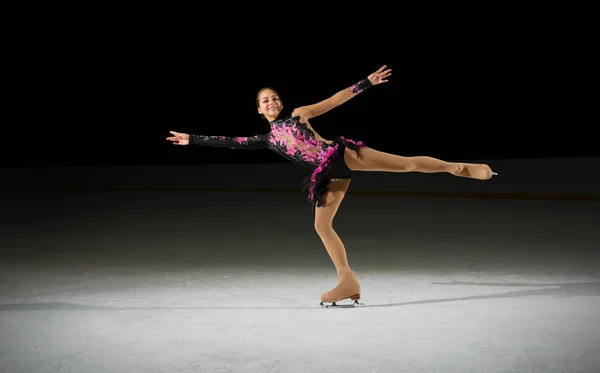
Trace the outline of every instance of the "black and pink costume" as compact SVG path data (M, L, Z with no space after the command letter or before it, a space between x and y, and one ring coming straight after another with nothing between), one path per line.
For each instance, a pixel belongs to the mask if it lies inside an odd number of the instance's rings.
M281 113L277 119L270 123L271 131L265 134L260 134L250 137L207 136L190 134L189 144L219 147L225 147L233 149L269 149L297 164L313 169L313 173L305 182L305 189L309 189L309 200L313 207L325 205L323 198L328 189L328 185L331 179L351 179L352 171L348 168L344 160L344 153L346 147L354 151L360 156L360 150L365 144L361 142L356 142L341 136L330 142L321 141L317 140L313 131L299 121L299 117L291 117L291 113ZM372 83L367 79L365 79L350 87L353 93L359 93L370 87Z

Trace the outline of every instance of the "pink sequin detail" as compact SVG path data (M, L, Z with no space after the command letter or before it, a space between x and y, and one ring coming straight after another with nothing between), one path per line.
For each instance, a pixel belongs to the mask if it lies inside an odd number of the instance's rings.
M340 139L346 141L346 142L354 144L358 146L362 146L365 144L361 141L359 141L357 142L355 141L350 139L346 139L342 136L341 135Z
M285 148L286 154L294 156L298 150L304 160L312 163L321 162L327 156L322 150L318 141L313 138L304 136L298 128L294 125L290 126L280 127L273 127L271 133L272 134L271 141L272 142Z
M313 172L312 176L311 177L311 182L313 183L309 189L310 195L313 196L314 194L315 183L318 175L328 166L334 153L337 151L339 145L335 143L335 146L331 147L326 154L319 165Z

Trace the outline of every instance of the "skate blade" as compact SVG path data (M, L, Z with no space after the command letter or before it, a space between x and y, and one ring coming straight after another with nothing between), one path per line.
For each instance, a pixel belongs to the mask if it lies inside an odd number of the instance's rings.
M365 303L361 303L357 300L353 300L355 301L351 304L338 304L338 302L320 302L320 306L324 308L353 308L361 306L365 305L363 304Z

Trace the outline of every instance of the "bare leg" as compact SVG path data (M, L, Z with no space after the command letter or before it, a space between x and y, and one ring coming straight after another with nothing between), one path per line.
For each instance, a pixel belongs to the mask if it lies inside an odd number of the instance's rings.
M346 250L340 238L333 228L333 220L338 209L347 191L350 181L349 179L335 179L329 185L329 190L325 197L325 206L317 207L315 213L315 228L335 266L340 281L334 289L322 295L321 302L336 302L340 300L348 298L359 299L360 295L360 286L348 262Z
M341 240L333 228L333 220L342 201L347 191L350 181L349 179L338 179L332 181L329 185L329 191L325 197L325 205L316 208L315 215L315 229L322 241L337 271L344 269L350 269L345 248Z
M410 172L435 173L449 173L456 176L485 180L490 179L493 174L491 168L485 164L475 164L452 162L444 161L436 158L425 156L412 156L408 157L382 152L365 146L362 150L362 157L359 158L354 151L346 149L345 156L346 163L351 170L360 171Z

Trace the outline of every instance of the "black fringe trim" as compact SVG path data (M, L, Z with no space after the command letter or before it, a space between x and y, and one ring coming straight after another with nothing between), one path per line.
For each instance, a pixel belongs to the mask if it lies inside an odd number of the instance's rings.
M344 149L348 148L356 152L358 157L362 157L361 149L365 146L363 142L357 142L340 136L334 140L336 148L334 152L320 164L321 170L317 172L318 166L314 172L305 179L303 192L307 190L309 191L308 199L314 212L315 207L320 207L325 205L325 201L324 198L329 189L328 186L332 179L328 176L334 159L339 156L344 156Z

